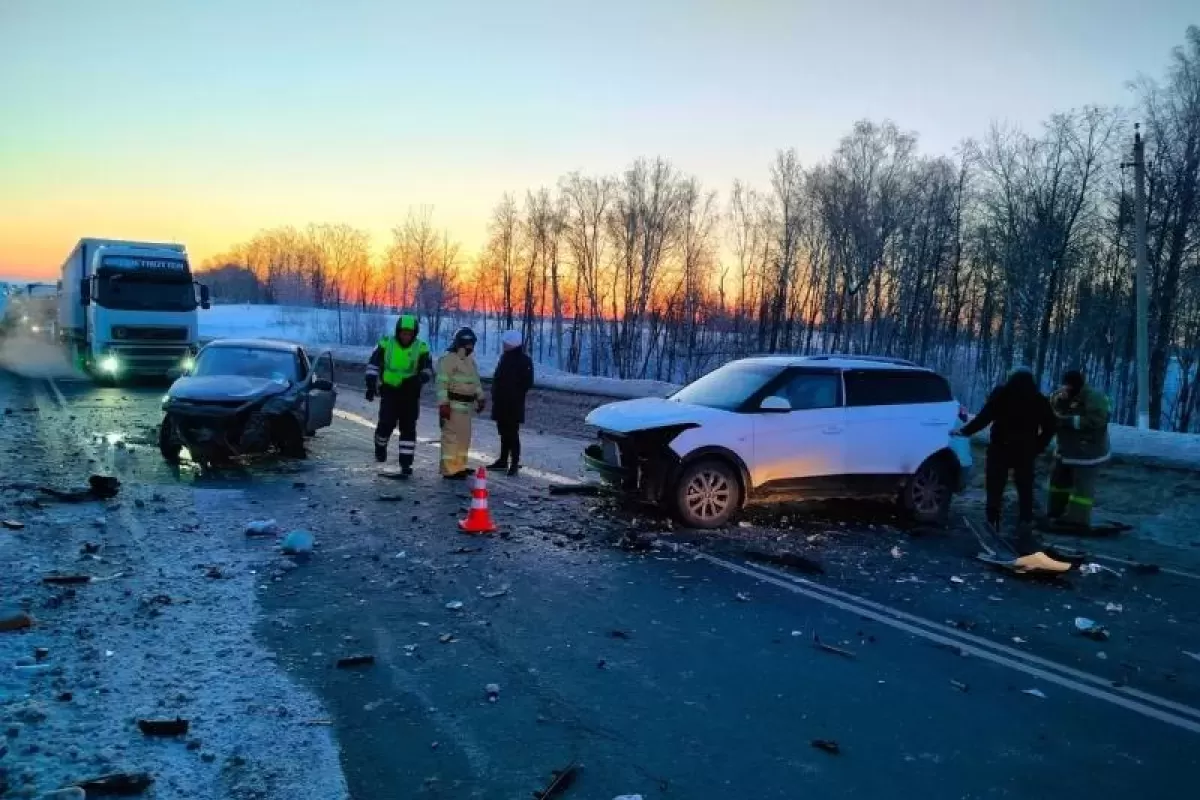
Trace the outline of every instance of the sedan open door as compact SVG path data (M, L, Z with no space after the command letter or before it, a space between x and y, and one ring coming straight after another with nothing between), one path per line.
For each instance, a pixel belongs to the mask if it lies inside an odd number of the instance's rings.
M325 350L314 362L309 378L307 421L307 431L311 436L318 430L332 425L333 415L337 394L335 386L335 368L331 352Z

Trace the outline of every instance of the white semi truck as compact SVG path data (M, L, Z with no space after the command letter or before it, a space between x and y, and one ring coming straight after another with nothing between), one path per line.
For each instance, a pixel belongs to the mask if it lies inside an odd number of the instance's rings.
M209 308L209 288L194 281L184 245L88 238L80 240L62 266L58 313L58 332L76 364L97 378L110 382L134 376L167 376L174 369L187 366L198 349L198 308Z

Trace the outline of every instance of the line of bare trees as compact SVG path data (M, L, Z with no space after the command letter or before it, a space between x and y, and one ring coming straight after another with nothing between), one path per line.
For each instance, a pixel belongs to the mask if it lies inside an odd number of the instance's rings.
M345 225L266 231L217 261L245 266L257 276L267 302L417 309L435 339L448 318L489 328L521 327L540 361L570 372L687 381L734 357L763 352L866 352L908 358L949 374L962 399L974 405L1013 365L1027 364L1046 385L1069 367L1080 367L1112 396L1119 421L1131 422L1135 407L1132 170L1125 169L1134 118L1141 121L1146 143L1150 277L1151 418L1156 428L1195 430L1200 420L1200 29L1192 27L1161 80L1137 82L1137 108L1130 110L1089 107L1053 116L1037 133L998 126L946 157L921 154L916 136L890 123L859 122L823 162L804 166L793 150L779 152L762 189L736 181L725 199L662 159L638 160L619 176L568 174L554 186L503 197L493 211L487 246L473 260L433 224L430 209L416 210L397 228L383 258L371 260L368 234Z

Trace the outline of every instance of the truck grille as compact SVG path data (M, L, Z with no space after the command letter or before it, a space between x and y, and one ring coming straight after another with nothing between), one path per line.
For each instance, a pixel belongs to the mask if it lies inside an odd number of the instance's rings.
M119 340L188 341L188 331L187 327L171 326L166 327L150 326L117 326L112 329L113 338Z

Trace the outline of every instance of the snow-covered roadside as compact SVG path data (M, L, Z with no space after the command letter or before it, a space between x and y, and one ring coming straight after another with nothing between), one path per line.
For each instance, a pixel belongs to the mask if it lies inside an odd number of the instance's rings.
M239 490L193 488L183 484L147 487L128 477L118 497L105 503L31 505L38 482L59 486L80 480L80 453L92 453L110 474L134 475L139 459L158 457L143 441L121 447L67 434L59 442L44 438L45 431L85 431L103 422L87 417L96 411L60 408L40 397L36 410L5 418L5 442L20 441L27 456L19 477L7 468L0 513L25 525L21 530L0 532L0 580L5 601L25 607L36 622L27 632L0 632L0 723L9 752L0 761L14 797L28 797L111 772L148 772L155 782L142 797L165 799L288 798L334 799L348 796L335 746L317 699L290 681L255 639L258 585L284 568L270 540L247 541L233 515ZM191 730L182 739L143 737L136 724L138 718L173 719L188 719ZM45 586L46 574L85 574L94 580L78 586Z

